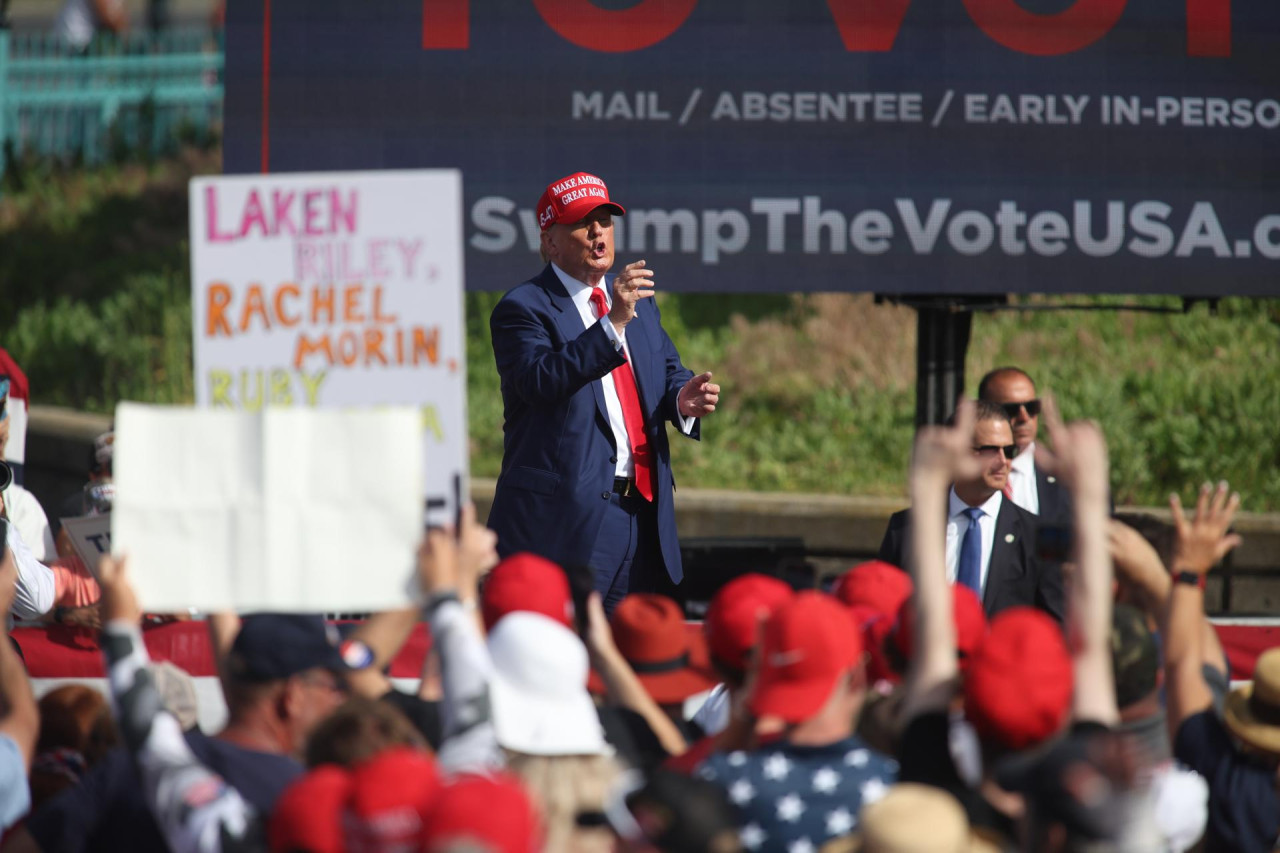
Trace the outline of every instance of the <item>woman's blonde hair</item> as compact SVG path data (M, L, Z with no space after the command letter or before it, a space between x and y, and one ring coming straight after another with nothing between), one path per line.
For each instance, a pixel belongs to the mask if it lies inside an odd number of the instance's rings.
M540 809L546 830L545 849L570 853L609 853L613 848L613 834L606 826L579 827L577 819L580 813L602 813L608 793L624 769L613 756L588 755L541 756L507 751L509 769L518 774Z

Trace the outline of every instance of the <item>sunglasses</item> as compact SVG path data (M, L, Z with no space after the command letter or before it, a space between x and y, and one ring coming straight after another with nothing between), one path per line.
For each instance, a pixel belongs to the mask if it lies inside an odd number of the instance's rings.
M1022 402L999 404L1005 413L1011 420L1017 417L1020 409L1025 408L1026 412L1029 417L1037 417L1041 411L1041 402L1038 398Z
M1002 452L1006 459L1012 459L1017 453L1017 448L1015 444L1005 446L999 445L985 445L972 447L975 453L982 454Z

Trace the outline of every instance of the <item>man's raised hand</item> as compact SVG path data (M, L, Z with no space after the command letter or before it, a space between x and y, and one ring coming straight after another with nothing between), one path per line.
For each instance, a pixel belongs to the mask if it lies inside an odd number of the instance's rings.
M641 299L654 297L655 293L653 289L653 271L646 268L646 261L642 259L625 266L612 282L613 297L609 317L616 330L621 332L636 315L636 305Z
M720 385L711 382L712 373L708 371L693 377L683 386L678 395L677 406L680 415L686 417L702 417L715 411L719 399Z
M1201 488L1193 517L1189 520L1185 517L1179 496L1175 493L1170 496L1170 503L1176 535L1171 571L1175 573L1183 571L1205 574L1231 550L1243 541L1239 535L1227 533L1240 502L1239 493L1230 493L1227 481L1221 481L1215 490L1207 481Z
M947 484L960 479L972 479L981 472L981 462L972 451L975 420L975 407L973 401L965 399L958 402L953 426L924 426L917 432L912 456L910 478L928 490L936 489L940 493Z

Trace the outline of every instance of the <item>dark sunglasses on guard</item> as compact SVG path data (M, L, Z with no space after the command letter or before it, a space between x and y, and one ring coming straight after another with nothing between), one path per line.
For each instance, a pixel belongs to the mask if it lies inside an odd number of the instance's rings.
M1041 402L1038 398L1022 402L999 404L1009 418L1013 419L1017 417L1021 408L1025 408L1026 412L1029 417L1037 417L1041 411Z
M1017 453L1017 448L1015 444L1005 446L997 445L991 445L973 446L973 452L981 454L1003 452L1005 458L1012 460Z

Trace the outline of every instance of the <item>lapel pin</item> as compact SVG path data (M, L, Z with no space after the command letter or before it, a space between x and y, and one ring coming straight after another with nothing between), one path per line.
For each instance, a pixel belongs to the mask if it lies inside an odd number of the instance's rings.
M1056 477L1052 476L1049 476L1046 478L1048 483L1056 483Z
M1006 534L1003 540L1007 543L1011 543L1014 542L1015 538L1014 534Z

